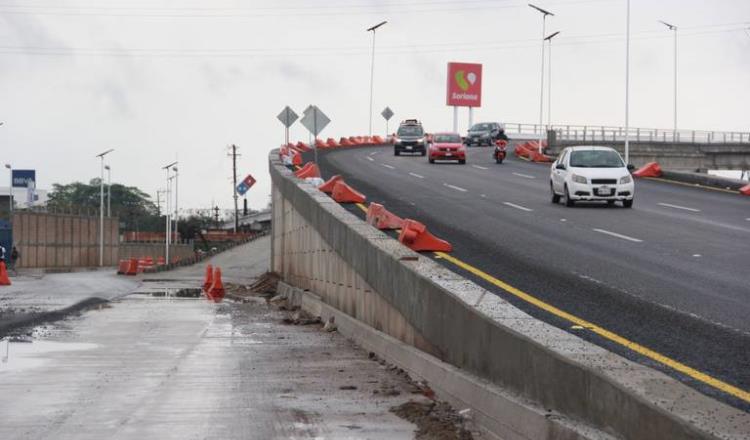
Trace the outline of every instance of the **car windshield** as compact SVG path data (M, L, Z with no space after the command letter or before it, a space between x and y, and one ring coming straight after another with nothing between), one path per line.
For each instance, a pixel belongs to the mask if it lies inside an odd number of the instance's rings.
M398 132L398 136L423 136L423 130L421 126L415 125L407 125L399 127Z
M462 141L460 136L455 134L438 134L434 136L434 142L437 143L461 143Z
M487 131L492 129L492 128L491 124L487 123L482 123L478 124L475 124L475 125L471 127L470 131Z
M609 150L583 150L579 151L572 151L570 159L570 166L573 167L600 168L619 168L624 166L623 162L620 157L615 151Z

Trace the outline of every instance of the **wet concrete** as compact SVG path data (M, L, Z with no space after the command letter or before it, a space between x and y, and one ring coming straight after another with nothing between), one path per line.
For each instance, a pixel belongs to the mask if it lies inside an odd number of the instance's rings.
M282 323L283 314L260 302L212 304L202 299L130 295L101 309L88 311L80 316L61 321L29 342L13 342L0 348L8 348L8 361L0 364L0 439L144 439L199 439L346 438L397 439L414 437L415 426L388 411L410 400L422 401L406 379L374 361L338 334L323 332L319 326L290 326Z

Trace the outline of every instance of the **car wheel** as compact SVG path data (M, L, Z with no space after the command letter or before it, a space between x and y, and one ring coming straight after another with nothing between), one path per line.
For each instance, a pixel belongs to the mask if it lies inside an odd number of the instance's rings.
M466 160L465 159L457 161L460 163L458 164L466 164Z
M394 154L395 156L399 156L400 154L399 150L394 150Z
M428 159L428 160L430 164L434 164L435 163L435 159L431 158Z
M629 200L623 200L623 206L626 208L632 208L634 200L635 199L631 199Z
M422 151L421 154L421 156L425 156L426 155L426 151Z
M565 205L568 207L572 207L576 204L575 203L570 197L569 191L567 185L566 185L564 189L565 201Z
M560 202L560 195L556 194L554 191L553 186L551 181L550 184L550 188L552 195L552 196L551 200L553 204L556 204Z

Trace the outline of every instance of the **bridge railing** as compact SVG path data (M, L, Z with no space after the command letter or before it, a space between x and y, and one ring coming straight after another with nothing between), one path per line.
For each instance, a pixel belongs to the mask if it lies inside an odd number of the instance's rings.
M621 141L625 139L626 131L624 127L606 126L571 125L547 125L516 123L505 123L506 133L511 134L531 136L537 136L541 135L546 138L546 132L550 129L555 131L558 140L567 140L593 142ZM679 130L631 127L628 131L630 140L634 142L693 143L715 143L719 144L738 143L750 143L750 132L730 132L695 130Z

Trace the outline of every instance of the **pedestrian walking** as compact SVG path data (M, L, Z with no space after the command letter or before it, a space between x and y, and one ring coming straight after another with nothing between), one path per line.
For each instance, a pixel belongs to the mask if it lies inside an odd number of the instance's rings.
M16 247L17 246L13 246L10 255L10 269L13 271L14 275L17 275L17 269L16 269L18 261L20 258L20 253Z

